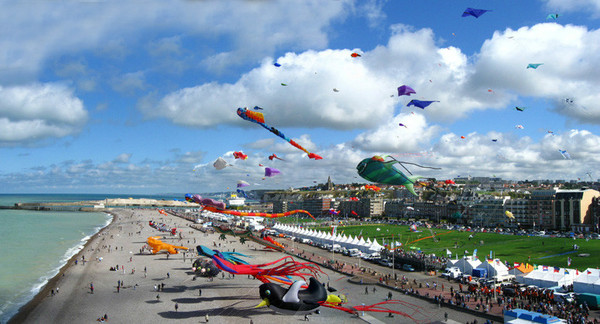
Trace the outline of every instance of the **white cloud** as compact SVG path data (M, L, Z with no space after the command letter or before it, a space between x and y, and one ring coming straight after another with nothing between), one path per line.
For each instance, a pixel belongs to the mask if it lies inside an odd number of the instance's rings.
M600 0L543 0L548 8L548 9L553 10L557 10L560 15L563 12L583 11L591 14L596 17L600 16Z
M78 133L88 117L81 100L73 96L72 90L60 84L34 84L26 86L0 87L0 145L10 145L53 137L62 137Z
M47 59L55 55L66 55L91 50L103 51L114 58L124 58L129 52L127 48L135 45L141 35L157 30L179 34L184 33L201 41L212 41L219 38L229 41L235 54L229 64L253 61L283 46L291 46L295 48L323 48L327 43L327 36L324 30L333 20L343 14L347 7L344 3L335 1L245 1L239 2L217 1L184 1L106 2L82 3L77 1L63 2L59 5L44 2L20 3L3 2L0 12L0 30L11 31L0 38L0 68L3 72L0 82L16 82L13 80L29 80L37 74ZM152 51L167 49L171 52L176 51L176 41L166 39L160 44L153 44Z

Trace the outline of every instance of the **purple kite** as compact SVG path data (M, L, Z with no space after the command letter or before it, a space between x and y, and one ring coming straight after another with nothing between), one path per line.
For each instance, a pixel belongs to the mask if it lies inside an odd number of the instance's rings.
M434 102L440 102L438 101L424 101L413 99L407 105L407 107L411 106L415 106L423 109L425 108Z
M412 94L416 94L416 91L410 87L405 85L401 85L403 86L398 87L398 96L406 95L409 96Z
M278 169L267 167L265 169L265 176L267 177L271 177L277 174L279 174L281 173Z
M468 8L463 12L462 17L473 16L476 18L478 18L486 12L491 11L491 10L469 8Z

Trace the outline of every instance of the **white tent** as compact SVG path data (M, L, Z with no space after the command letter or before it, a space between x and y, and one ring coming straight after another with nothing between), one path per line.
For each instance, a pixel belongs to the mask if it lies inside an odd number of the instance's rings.
M600 294L600 269L595 269L590 268L579 273L579 275L574 279L573 284L573 289L575 293L581 293Z
M454 266L458 267L461 271L464 274L468 275L472 275L472 270L478 267L481 263L481 261L471 256L467 256L461 259L460 259L456 262Z
M376 252L377 252L383 249L383 246L382 246L378 243L376 239L374 239L374 240L370 247L369 246L369 251Z
M505 264L498 259L488 260L479 264L475 269L485 269L487 273L487 278L497 278L501 279L508 275L508 269Z
M572 285L575 277L575 270L573 269L557 268L556 272L554 267L538 266L538 269L531 272L523 277L525 284L530 285L534 285L541 288L547 288L561 286L567 286Z

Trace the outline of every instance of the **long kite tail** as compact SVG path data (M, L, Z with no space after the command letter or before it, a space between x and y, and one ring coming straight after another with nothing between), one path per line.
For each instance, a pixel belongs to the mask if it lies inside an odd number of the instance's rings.
M269 213L247 212L243 212L231 210L223 209L219 209L213 206L204 206L204 210L207 210L213 212L237 216L254 216L259 217L276 218L290 216L298 213L302 213L307 215L316 220L308 211L304 210L294 210L282 213Z

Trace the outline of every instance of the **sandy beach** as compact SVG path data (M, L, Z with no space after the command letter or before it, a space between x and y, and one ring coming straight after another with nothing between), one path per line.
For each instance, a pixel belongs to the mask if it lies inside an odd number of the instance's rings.
M257 264L274 261L286 255L280 252L266 251L259 244L249 241L242 245L237 237L228 236L226 241L219 241L219 234L207 234L189 227L192 223L176 216L159 214L155 209L118 209L113 211L114 218L112 223L88 241L85 247L77 256L73 257L33 300L21 309L8 323L90 323L107 314L109 323L156 323L160 322L197 323L206 322L206 314L211 323L279 323L294 321L304 321L304 315L285 315L276 313L267 307L253 308L260 303L258 288L261 282L246 276L219 276L212 281L198 277L195 281L191 271L191 263L197 258L195 246L200 244L212 247L214 242L221 244L220 251L236 251L252 257L248 262ZM411 315L415 320L397 315L393 318L384 313L364 313L360 317L338 310L322 307L319 314L309 314L310 321L320 323L363 322L376 323L429 323L444 320L444 313L448 312L450 321L471 322L475 319L480 323L485 322L482 318L438 306L430 302L378 286L376 292L365 293L366 286L351 282L350 277L324 268L325 275L318 278L322 282L326 282L348 298L348 306L365 304L369 305L384 301L389 292L393 292L393 297L411 306L398 309ZM148 237L158 235L165 236L162 241L188 247L190 252L167 256L162 253L154 255L147 251L140 253ZM182 239L158 231L147 224L150 219L178 228L181 232ZM155 290L155 286L165 284L161 292ZM116 265L120 271L109 271Z

